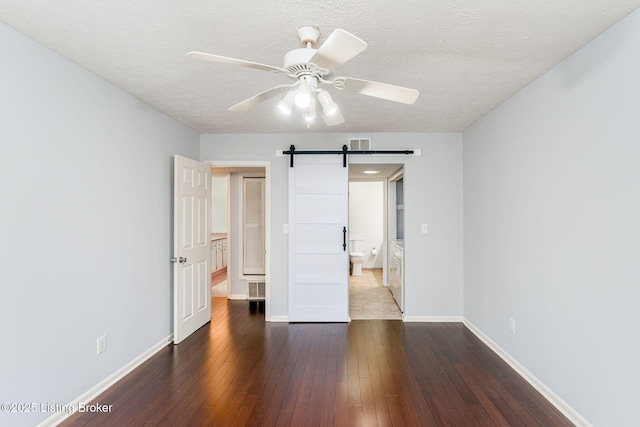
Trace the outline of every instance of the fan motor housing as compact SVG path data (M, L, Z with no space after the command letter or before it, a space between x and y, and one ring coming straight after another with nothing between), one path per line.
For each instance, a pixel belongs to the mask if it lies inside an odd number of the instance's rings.
M297 48L299 49L294 49L286 53L284 57L284 68L293 72L292 68L299 69L299 66L308 64L310 60L314 55L318 49L308 48Z

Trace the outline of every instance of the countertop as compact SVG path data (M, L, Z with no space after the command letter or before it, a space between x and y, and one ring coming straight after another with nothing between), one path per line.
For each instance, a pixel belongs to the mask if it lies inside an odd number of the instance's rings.
M227 233L211 233L211 241L215 241L225 239L227 238Z

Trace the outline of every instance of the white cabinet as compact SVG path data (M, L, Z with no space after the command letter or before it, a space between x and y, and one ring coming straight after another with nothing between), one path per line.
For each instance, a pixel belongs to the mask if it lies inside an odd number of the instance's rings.
M223 254L222 241L218 239L215 243L216 249L216 262L217 270L221 269L223 266Z
M228 254L228 243L227 239L223 239L225 240L222 240L222 268L226 267L228 262L227 260Z
M222 269L227 266L227 238L218 238L211 241L211 272L213 273Z
M404 282L403 272L404 264L403 266L404 250L402 241L391 241L389 247L390 247L389 260L389 288L393 296L401 310L404 311L403 304L403 280Z
M215 240L211 240L211 272L214 273L218 270L218 260L217 262L218 256L218 249L216 248L216 244Z

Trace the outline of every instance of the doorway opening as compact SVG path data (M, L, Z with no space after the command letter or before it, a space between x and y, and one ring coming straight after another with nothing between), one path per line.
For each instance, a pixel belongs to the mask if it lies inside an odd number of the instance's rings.
M227 280L228 252L228 232L229 228L228 224L229 212L229 184L230 172L219 171L219 168L211 167L211 193L212 191L211 203L211 296L227 298L229 289Z
M398 242L398 223L403 224L403 215L398 215L398 205L396 199L397 178L402 174L403 164L349 164L349 237L350 243L349 302L349 314L351 319L402 319L402 301L391 292L390 284L397 284L394 274L396 269L393 244Z
M235 162L209 161L212 173L211 224L211 298L224 298L236 300L250 300L252 309L257 308L269 319L269 201L269 162Z

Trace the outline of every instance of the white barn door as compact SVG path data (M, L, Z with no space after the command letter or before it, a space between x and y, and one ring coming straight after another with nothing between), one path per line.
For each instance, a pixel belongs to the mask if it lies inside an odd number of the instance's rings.
M210 221L211 187L210 166L191 159L176 155L174 163L174 325L174 344L180 342L211 320L211 308Z
M347 231L348 223L348 166L343 168L343 157L339 155L300 155L295 157L294 166L289 169L289 322L345 322L349 320L348 313L349 306L348 291L349 252Z

